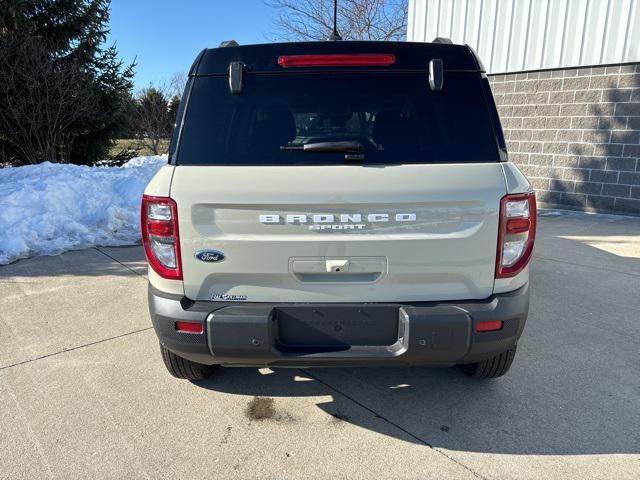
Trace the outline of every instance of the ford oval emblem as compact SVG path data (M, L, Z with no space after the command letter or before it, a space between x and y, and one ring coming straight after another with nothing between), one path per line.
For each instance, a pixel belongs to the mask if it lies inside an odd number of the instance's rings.
M225 255L221 251L213 250L202 250L195 253L196 258L201 261L206 262L220 262L225 259Z

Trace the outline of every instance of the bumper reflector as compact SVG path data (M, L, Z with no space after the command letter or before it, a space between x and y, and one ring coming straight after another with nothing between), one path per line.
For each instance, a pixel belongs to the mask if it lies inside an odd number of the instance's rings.
M503 321L499 320L494 321L487 321L479 322L475 324L475 331L480 332L497 331L502 329L503 325Z
M175 322L175 327L176 331L183 333L203 334L203 324L199 323L189 322L184 322L178 321L180 322Z

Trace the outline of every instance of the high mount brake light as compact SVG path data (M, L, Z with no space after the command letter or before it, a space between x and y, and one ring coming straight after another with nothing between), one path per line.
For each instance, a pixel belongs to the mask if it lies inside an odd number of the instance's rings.
M144 248L148 263L157 274L164 278L182 280L182 272L177 213L177 205L173 199L166 197L159 197L143 195L141 210L141 229Z
M525 268L531 258L536 232L536 202L534 193L507 195L502 198L500 203L498 240L495 273L495 278L506 278L515 276Z
M278 64L284 68L307 67L340 66L388 66L394 64L396 60L395 54L329 54L327 55L287 55L278 57Z

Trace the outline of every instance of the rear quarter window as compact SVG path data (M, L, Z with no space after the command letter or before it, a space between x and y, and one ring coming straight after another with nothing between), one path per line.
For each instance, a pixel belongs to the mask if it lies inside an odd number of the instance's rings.
M430 91L426 70L421 72L378 71L293 73L245 75L242 94L231 94L227 76L194 77L177 154L177 163L184 165L317 165L345 163L345 153L307 152L281 148L320 142L354 141L363 146L363 164L499 162L498 148L479 73L471 72L445 72L444 87L440 92Z

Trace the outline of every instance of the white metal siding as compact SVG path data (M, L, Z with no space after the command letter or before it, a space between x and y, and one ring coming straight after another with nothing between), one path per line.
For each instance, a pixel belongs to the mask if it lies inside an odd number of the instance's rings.
M489 73L496 73L640 61L640 0L410 0L407 39L411 41L431 41L438 36L451 38L454 43L465 43L477 50Z

